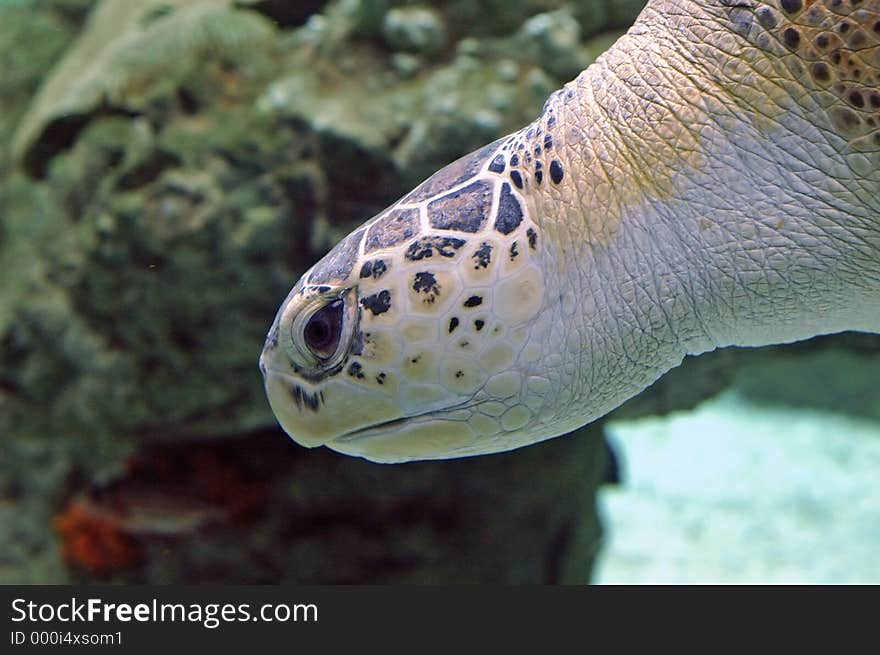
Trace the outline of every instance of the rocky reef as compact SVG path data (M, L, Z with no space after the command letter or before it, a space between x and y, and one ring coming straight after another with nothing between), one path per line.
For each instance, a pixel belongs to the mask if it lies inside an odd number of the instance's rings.
M198 0L0 1L0 96L0 365L0 582L63 582L69 580L259 582L585 582L602 535L593 496L607 474L600 423L582 433L515 453L469 460L385 467L295 446L275 426L256 365L267 326L294 279L342 236L444 164L526 123L537 115L546 96L576 74L609 45L643 6L640 1L456 0L418 5L396 0ZM689 362L620 410L620 415L645 414L692 406L720 389L748 354L723 351ZM877 340L856 336L801 347L862 348L877 356Z

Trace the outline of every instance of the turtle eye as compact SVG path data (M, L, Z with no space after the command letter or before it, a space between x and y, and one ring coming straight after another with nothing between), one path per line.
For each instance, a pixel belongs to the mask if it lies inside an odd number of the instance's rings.
M351 289L337 291L332 296L327 294L325 289L316 289L310 294L305 294L288 302L279 319L280 340L291 363L298 372L304 371L319 377L342 361L346 354L346 348L350 343L358 320L357 305L350 301Z
M343 323L343 300L336 300L316 311L308 320L303 330L303 339L306 346L312 354L323 360L331 358L338 348L342 333Z

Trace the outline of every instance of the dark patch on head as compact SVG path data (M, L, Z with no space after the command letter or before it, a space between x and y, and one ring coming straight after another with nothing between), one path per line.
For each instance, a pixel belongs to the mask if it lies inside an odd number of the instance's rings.
M852 110L847 107L833 107L829 112L831 118L833 123L841 132L846 133L854 131L860 124L859 116Z
M858 50L865 46L867 42L867 36L863 30L857 29L852 33L847 42L847 43L850 48Z
M792 27L788 27L782 32L783 41L787 47L793 50L797 49L800 42L800 34L798 30Z
M781 6L784 11L789 14L795 14L803 8L803 4L802 0L781 0Z
M550 162L549 169L550 177L554 184L558 184L562 181L564 174L564 170L560 161L555 159Z
M463 304L464 307L470 308L478 306L482 304L482 297L474 295L468 298Z
M414 208L408 209L392 209L370 226L366 235L365 252L368 254L378 249L393 246L412 237L417 233L419 225L419 210Z
M510 162L511 166L518 166L520 163L519 155L517 154L512 154Z
M361 305L366 309L370 310L374 316L376 316L386 312L390 309L391 299L390 291L386 290L382 290L376 294L371 295L361 299Z
M757 17L759 22L764 28L769 29L776 27L777 23L777 18L775 13L770 7L761 7L757 12Z
M830 69L824 62L815 62L812 66L811 70L813 79L818 82L823 83L829 82L831 78Z
M551 129L555 126L556 120L555 116L551 116L548 118L547 123L547 129ZM548 146L545 145L545 150Z
M455 186L476 175L480 170L488 157L497 150L501 141L500 139L478 150L464 156L443 168L425 181L404 198L403 202L410 203L421 202L437 195Z
M451 333L458 327L459 323L459 319L456 317L452 317L449 323L448 332Z
M357 330L352 338L352 342L350 348L350 353L353 355L362 355L364 350L364 334L361 330Z
M865 104L865 100L863 94L858 90L854 89L849 92L848 97L849 100L852 105L858 108L864 108Z
M475 327L476 331L481 331L486 323L484 321L480 319L476 319L474 322Z
M387 266L384 260L379 259L365 262L362 267L359 276L361 279L371 277L377 281L387 270Z
M499 232L506 235L515 230L521 223L523 216L522 209L518 200L513 194L508 184L503 183L494 227Z
M548 134L545 135L544 140L544 144L543 146L545 151L550 150L553 148L553 142L552 135L548 133Z
M739 34L746 36L750 34L752 25L753 16L751 10L745 7L737 5L728 9L728 13L732 23L732 29Z
M420 272L415 275L413 286L413 290L426 293L430 292L436 288L436 278L432 273L425 271L427 272Z
M527 237L530 248L534 250L536 247L537 239L537 235L536 231L532 228L528 228L527 233Z
M476 263L474 269L476 270L480 268L487 268L491 260L492 246L484 241L472 256Z
M320 404L323 398L322 394L318 393L310 393L306 391L300 386L296 384L292 384L287 388L290 394L299 410L307 408L315 412L319 412Z
M362 369L361 363L355 361L350 364L347 371L349 375L357 379L364 379L364 375Z
M351 272L358 257L358 248L365 230L361 229L349 235L339 243L320 261L316 264L309 277L309 284L318 285L333 281L340 282L345 281Z
M488 170L495 173L502 173L506 167L506 163L505 158L503 154L498 154L489 165Z
M431 257L435 251L439 256L450 258L455 256L457 250L463 246L465 242L464 240L452 237L427 236L414 241L408 248L405 254L406 259L412 261L416 261Z
M523 189L523 180L520 172L516 170L512 170L510 173L510 177L513 182L519 189Z
M534 152L535 157L541 156L542 152L542 150L540 146L536 146L538 147L535 147Z
M425 294L424 302L430 304L434 303L436 299L440 294L440 289L435 277L432 273L426 271L416 273L412 287L415 292Z
M516 241L511 244L511 246L509 251L510 253L510 260L513 261L518 255L518 248L517 243Z
M542 182L543 178L543 171L538 169L535 173L535 178L536 181L539 186Z
M476 234L482 228L491 209L493 185L483 180L479 180L463 188L446 195L428 204L429 221L432 228L444 230L457 230Z

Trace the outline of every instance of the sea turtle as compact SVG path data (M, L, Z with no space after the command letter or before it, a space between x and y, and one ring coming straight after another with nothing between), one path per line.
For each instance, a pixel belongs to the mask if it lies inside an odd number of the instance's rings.
M880 0L651 0L629 32L573 81L551 95L535 122L447 166L347 237L302 277L281 305L260 361L271 406L284 429L298 442L384 462L457 457L509 450L563 434L602 416L652 383L686 356L729 345L760 346L846 330L880 332Z

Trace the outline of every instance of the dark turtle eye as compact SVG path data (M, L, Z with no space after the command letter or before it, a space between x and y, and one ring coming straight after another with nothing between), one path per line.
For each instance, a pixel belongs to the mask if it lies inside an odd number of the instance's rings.
M303 331L303 338L308 349L316 356L322 359L329 359L337 350L342 333L343 313L343 300L336 300L314 313L308 321Z

